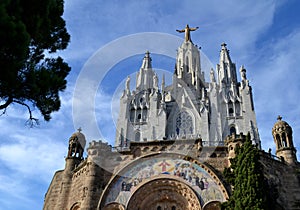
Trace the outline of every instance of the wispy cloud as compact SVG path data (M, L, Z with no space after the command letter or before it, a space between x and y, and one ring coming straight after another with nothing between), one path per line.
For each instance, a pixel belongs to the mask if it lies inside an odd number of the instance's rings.
M273 141L271 134L271 129L276 120L277 115L283 115L283 120L286 120L294 129L294 144L299 147L300 143L297 137L300 135L299 126L292 123L299 122L298 117L300 114L300 108L297 101L299 94L300 87L299 83L300 77L297 58L300 58L299 46L300 48L300 27L283 39L278 40L261 50L258 55L264 58L260 62L256 64L258 66L252 66L255 72L253 75L253 86L254 86L258 120L260 121L260 127L262 140L267 142L265 144L274 148Z

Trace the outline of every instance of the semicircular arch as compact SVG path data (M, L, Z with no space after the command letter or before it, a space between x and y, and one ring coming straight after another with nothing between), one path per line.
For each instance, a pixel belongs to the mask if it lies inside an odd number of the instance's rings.
M162 175L167 176L170 178L177 178L193 188L196 192L201 201L201 206L213 200L217 200L223 202L229 198L228 193L222 181L214 171L214 169L199 161L181 154L175 153L162 153L156 152L139 157L122 167L110 180L103 192L98 205L98 209L102 208L107 204L111 202L117 202L126 205L133 192L143 184L146 181Z
M133 210L146 209L157 209L162 206L167 209L175 208L176 209L188 210L190 209L197 210L201 210L201 204L196 192L190 186L175 178L171 178L163 174L162 177L158 177L148 180L139 187L132 192L132 195L128 198L127 209Z

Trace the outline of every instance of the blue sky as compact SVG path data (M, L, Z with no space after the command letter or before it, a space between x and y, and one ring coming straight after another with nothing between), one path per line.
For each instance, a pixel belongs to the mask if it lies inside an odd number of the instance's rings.
M0 209L22 209L26 210L42 209L44 196L55 171L64 168L64 158L67 152L68 139L78 126L81 126L88 141L103 139L113 144L114 140L114 121L116 114L113 110L118 104L118 91L122 89L124 79L139 69L145 51L149 49L155 52L153 56L153 67L165 71L173 71L176 51L176 43L184 36L175 32L188 24L192 27L199 26L198 30L192 33L193 42L202 47L202 53L206 55L215 67L218 62L221 42L226 42L232 58L238 68L243 64L247 70L247 75L253 88L255 108L263 149L271 148L275 151L271 130L279 113L293 127L294 145L300 149L300 106L298 105L300 85L300 71L299 67L300 53L300 16L297 11L300 7L300 2L296 0L282 1L245 1L233 0L224 2L215 0L203 1L182 0L150 1L120 1L66 0L64 15L71 38L71 42L67 50L60 53L73 69L68 78L68 87L61 95L62 105L61 110L53 114L50 122L42 122L38 127L31 129L24 125L28 116L24 107L10 106L6 114L0 117L1 134L0 132ZM143 42L143 37L147 36L153 31L154 41L148 40ZM171 42L158 43L166 37L170 38ZM114 64L112 68L102 67L110 62ZM36 110L35 116L41 117ZM157 46L162 49L152 49Z

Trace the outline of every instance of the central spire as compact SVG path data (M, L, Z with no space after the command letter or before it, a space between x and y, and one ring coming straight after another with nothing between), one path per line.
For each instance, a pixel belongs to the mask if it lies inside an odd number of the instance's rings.
M150 56L150 52L148 51L146 51L143 61L142 66L141 68L146 69L151 69L152 67L152 66L151 62L152 60Z
M198 90L197 94L198 92L200 95L200 91L204 83L204 78L201 72L200 57L200 52L197 46L192 43L191 39L190 32L198 29L198 27L192 28L189 27L189 25L186 25L185 29L179 30L175 30L180 33L185 33L185 40L179 48L178 47L177 53L175 69L175 74L181 83L188 87L193 87L194 90Z
M177 32L182 33L184 32L185 34L185 41L188 42L188 41L192 42L191 40L190 31L194 31L198 29L200 27L190 28L188 24L187 24L185 28L185 29L180 30L176 30Z
M152 61L149 50L147 51L144 56L142 65L137 75L136 89L140 91L143 90L145 90L153 88L153 85L157 86L157 78L155 75L154 71L152 70L152 66L151 61Z

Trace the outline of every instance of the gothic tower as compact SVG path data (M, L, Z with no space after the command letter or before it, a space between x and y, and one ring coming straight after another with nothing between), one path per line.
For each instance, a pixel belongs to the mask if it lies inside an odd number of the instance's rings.
M152 68L150 53L147 51L143 59L142 65L136 76L136 88L132 92L130 89L130 77L127 78L124 92L120 100L119 118L118 118L116 135L115 146L120 149L128 147L130 141L138 142L159 139L163 139L165 136L166 116L164 104L161 93L158 86L158 77Z
M221 47L219 63L216 67L217 79L215 76L215 71L211 68L210 75L209 91L210 107L210 114L211 120L210 133L211 141L217 141L221 139L225 139L228 135L250 132L253 144L257 144L260 149L261 146L257 126L252 93L252 89L246 76L246 69L242 65L240 69L241 82L238 81L237 76L236 64L232 62L227 46L224 42Z
M296 154L296 150L293 144L293 140L292 129L288 123L284 121L282 121L282 117L278 115L278 120L274 125L272 130L272 134L276 145L276 154L278 157L282 157L287 163L291 164L295 164L295 162L297 162Z
M200 56L200 52L197 46L191 41L190 31L194 31L198 28L191 28L187 25L185 29L176 31L181 32L185 32L185 38L182 44L178 47L176 59L175 70L173 77L173 83L167 87L165 93L166 97L165 101L167 110L167 128L166 135L168 139L176 139L180 138L191 139L197 138L201 136L205 140L209 139L208 133L209 129L209 114L207 92L205 85L204 74L201 70Z

